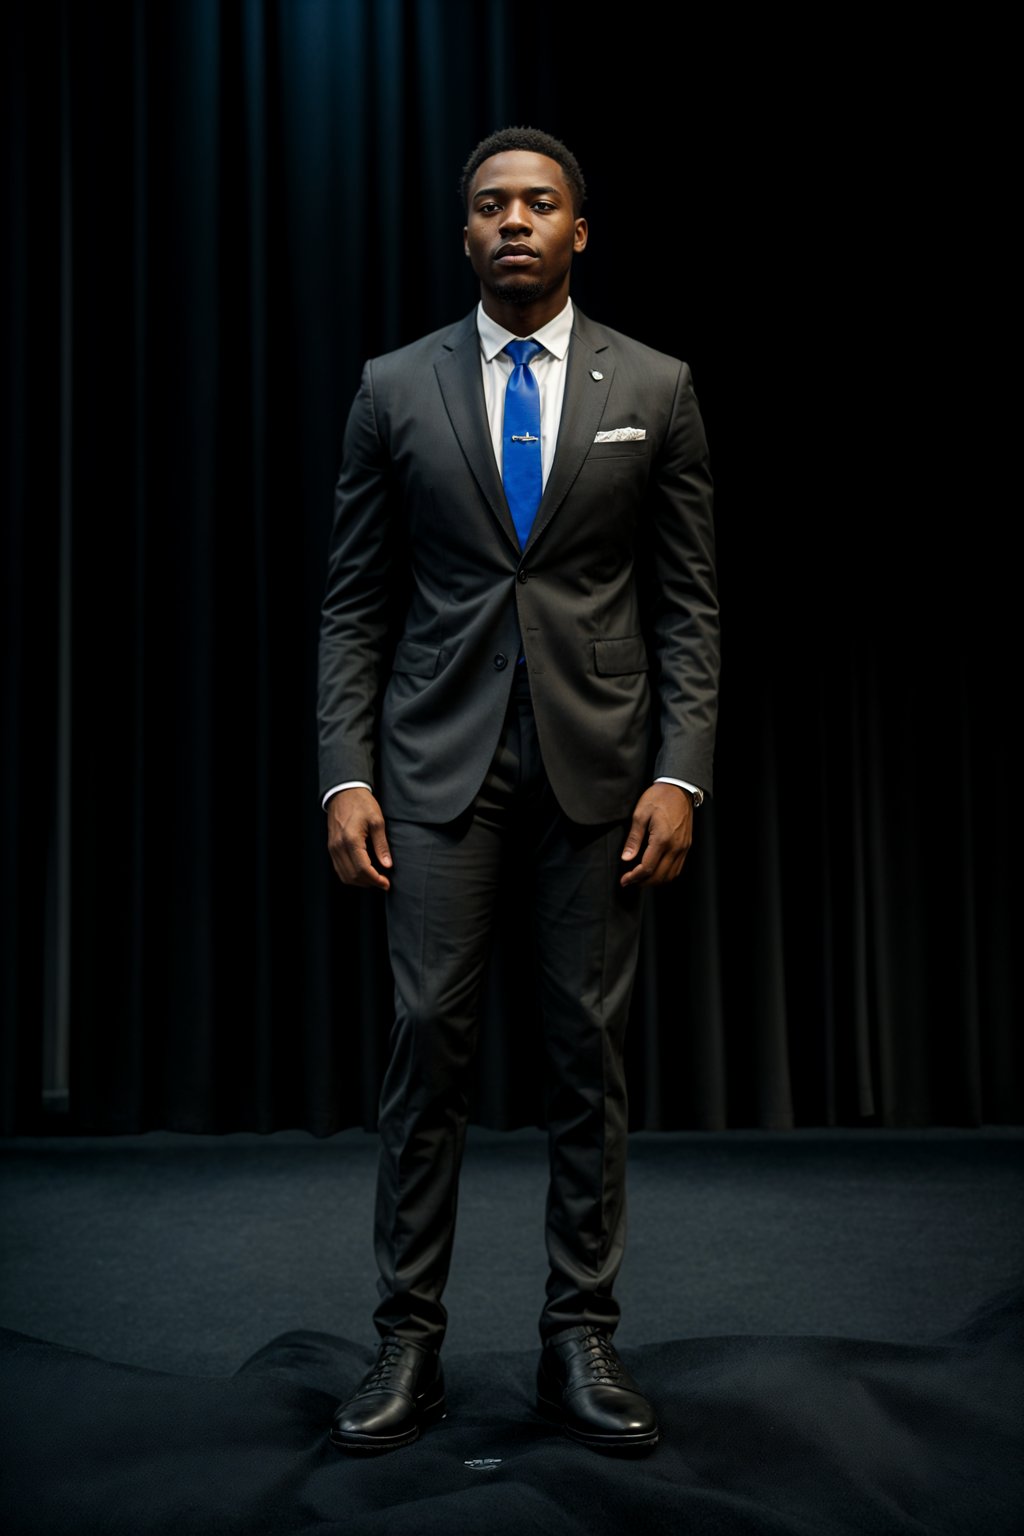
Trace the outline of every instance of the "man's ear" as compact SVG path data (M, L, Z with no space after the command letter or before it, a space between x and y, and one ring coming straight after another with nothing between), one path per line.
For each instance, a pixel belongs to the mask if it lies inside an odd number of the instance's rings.
M464 253L467 257L469 256L468 235L468 226L464 228L463 234L464 248Z
M581 253L585 248L587 243L588 233L588 227L586 219L581 217L575 220L574 253Z

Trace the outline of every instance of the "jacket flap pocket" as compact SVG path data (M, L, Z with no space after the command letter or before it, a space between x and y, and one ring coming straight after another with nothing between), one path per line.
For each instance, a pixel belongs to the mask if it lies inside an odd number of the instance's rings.
M431 677L436 673L440 653L438 648L407 640L401 640L396 648L392 671L416 676Z
M596 672L605 675L623 675L648 670L648 659L642 634L614 639L598 639L593 641Z

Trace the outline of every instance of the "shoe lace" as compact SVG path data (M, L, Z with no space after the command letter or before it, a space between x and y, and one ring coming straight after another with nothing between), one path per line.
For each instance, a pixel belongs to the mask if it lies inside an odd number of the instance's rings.
M379 1349L377 1359L361 1384L356 1395L361 1395L387 1386L404 1348L403 1341L396 1336L388 1336L383 1341Z
M586 1335L581 1342L589 1358L589 1367L594 1380L603 1384L617 1384L622 1377L623 1367L612 1341L602 1331L594 1330Z

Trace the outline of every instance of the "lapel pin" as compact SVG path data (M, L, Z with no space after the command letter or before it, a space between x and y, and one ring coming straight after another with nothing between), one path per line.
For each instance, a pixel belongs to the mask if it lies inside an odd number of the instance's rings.
M592 378L596 381L602 381L604 376L603 373L597 370L591 370L591 374Z

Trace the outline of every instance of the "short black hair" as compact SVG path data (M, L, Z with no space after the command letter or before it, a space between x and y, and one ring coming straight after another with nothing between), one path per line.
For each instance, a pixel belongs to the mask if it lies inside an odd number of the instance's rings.
M527 126L501 128L480 141L471 153L462 170L459 191L462 202L468 209L469 191L474 174L482 163L493 155L509 151L522 150L547 156L559 164L572 193L574 216L580 215L586 196L586 187L581 169L574 155L561 141L546 132Z

